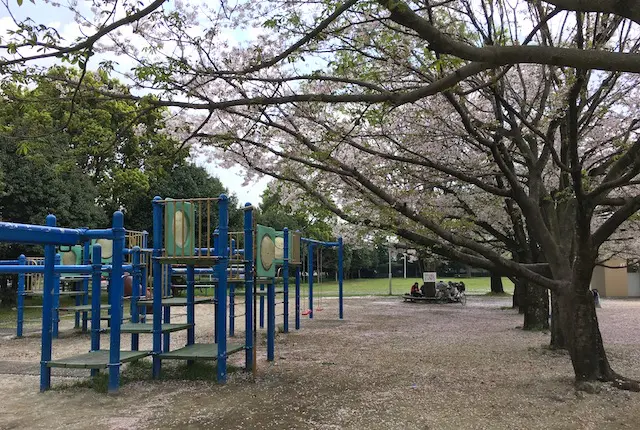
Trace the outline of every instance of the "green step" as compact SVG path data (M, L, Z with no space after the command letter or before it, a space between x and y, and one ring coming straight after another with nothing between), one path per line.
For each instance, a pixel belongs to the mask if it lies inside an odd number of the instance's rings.
M159 357L162 359L193 360L217 360L218 345L214 343L199 343L190 345L168 352L160 354ZM242 344L227 344L227 355L230 355L236 352L243 351L246 347Z
M47 367L77 368L90 369L103 369L108 367L110 352L109 350L100 350L87 353L47 362ZM120 351L120 362L124 363L141 359L151 354L151 351Z

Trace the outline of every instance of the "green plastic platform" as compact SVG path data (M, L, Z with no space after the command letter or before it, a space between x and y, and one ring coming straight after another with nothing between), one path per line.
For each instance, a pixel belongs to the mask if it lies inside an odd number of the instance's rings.
M149 334L153 333L153 324L143 323L125 323L121 325L121 333L144 334ZM178 331L185 330L192 327L194 324L162 324L161 332L165 333Z
M187 298L177 297L170 297L168 298L162 298L162 306L187 306ZM194 299L194 304L213 303L215 302L215 299L211 297L198 297ZM137 304L145 306L148 305L153 305L153 299L146 299L144 300L139 300Z
M165 257L156 257L154 258L162 263L160 264L177 264L192 265L195 267L212 267L216 265L220 257L214 256L169 256Z
M198 344L189 345L179 349L161 354L158 356L162 359L191 360L217 360L218 346L214 343L196 343ZM236 352L243 351L246 347L242 344L227 344L227 355L230 355Z
M88 353L51 361L47 362L47 367L77 368L86 369L103 369L108 367L110 350L100 350L98 351L93 351ZM120 362L124 363L138 360L151 354L151 351L120 351Z

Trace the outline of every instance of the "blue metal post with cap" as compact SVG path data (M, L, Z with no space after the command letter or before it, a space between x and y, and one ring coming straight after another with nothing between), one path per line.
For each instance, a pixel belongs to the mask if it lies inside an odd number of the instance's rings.
M100 244L95 244L92 248L92 285L91 308L91 351L100 351L100 331L101 301L102 259L102 252ZM91 369L91 375L94 376L98 374L98 369Z
M216 326L218 333L217 346L218 344L217 361L217 381L220 383L225 383L227 378L227 344L226 333L227 295L228 237L228 199L226 195L221 194L218 201L219 211L218 245L217 252L218 259L217 264L218 283L216 289L216 296L217 302L215 305L218 311L216 317Z
M82 299L82 304L86 306L89 304L89 277L85 277L82 283L83 294ZM85 241L83 244L83 253L82 264L87 265L91 264L90 245L90 241ZM82 331L86 332L88 328L88 312L84 311L82 314Z
M160 376L161 366L160 354L162 353L162 297L163 293L162 288L162 272L161 263L159 259L162 255L163 239L163 207L161 201L161 197L157 196L152 200L153 214L153 252L152 257L153 285L153 345L152 350L153 358L152 377L157 378Z
M52 349L52 307L54 283L55 281L54 277L55 257L56 253L54 244L46 244L44 247L44 273L43 296L42 321L41 341L40 382L40 391L44 391L50 389L51 377L51 370L47 365L51 359ZM46 217L46 227L56 227L56 218L53 214Z
M110 347L108 391L111 393L117 392L119 386L120 358L120 338L122 319L122 308L124 292L123 265L123 251L125 244L124 216L121 211L116 211L113 216L112 231L113 229L113 248L112 261L111 284L112 292L110 306L111 310L110 343Z
M60 296L60 280L61 276L59 272L54 274L54 283L52 311L52 319L53 317L52 326L52 334L53 338L58 338L59 334L59 325L60 317L59 319ZM56 253L55 258L55 265L57 266L61 265L61 255Z
M289 330L289 246L290 248L289 240L289 230L285 227L283 230L283 332L288 334Z
M254 310L253 306L254 302L253 292L254 286L253 259L254 259L253 250L253 210L250 203L246 203L244 211L244 255L245 263L244 267L245 285L245 354L246 371L254 370L255 363L254 358L254 352L255 348L254 341L254 315L253 317Z
M344 253L343 248L343 241L342 237L338 237L338 279L339 301L339 318L343 320L343 257Z

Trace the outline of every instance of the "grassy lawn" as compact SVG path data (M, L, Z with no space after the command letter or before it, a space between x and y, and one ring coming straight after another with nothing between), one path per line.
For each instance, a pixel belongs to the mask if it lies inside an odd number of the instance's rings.
M389 282L388 278L378 278L376 279L353 279L345 280L343 287L345 296L371 295L389 295ZM490 277L476 277L474 278L437 278L446 282L450 281L465 282L467 294L485 294L490 292ZM422 280L418 278L392 278L392 295L401 295L409 292L411 286L415 281L422 285ZM337 296L337 282L328 282L320 284L314 283L314 294L320 294L324 296ZM514 285L508 278L503 278L504 289L506 293L513 294Z
M350 279L344 281L344 296L381 295L389 295L389 280L385 278L377 278L375 279ZM445 281L462 281L466 284L467 294L485 294L490 292L490 277L477 277L475 278L441 278ZM412 284L417 281L422 286L422 280L418 278L393 278L392 283L392 295L399 295L408 293ZM324 282L320 284L314 281L314 295L318 296L331 297L337 296L337 282ZM1 308L0 313L0 327L15 327L16 315L15 309ZM25 311L25 320L36 319L41 319L41 309L28 307ZM503 278L504 291L512 295L514 286L508 278ZM41 298L31 298L26 301L26 306L41 305ZM196 287L196 295L213 295L213 289L200 290ZM61 297L61 304L72 305L75 299L68 297ZM302 282L302 296L307 297L307 284ZM294 285L292 278L290 286L292 297ZM104 296L102 302L107 301Z
M39 323L42 319L42 307L30 307L33 306L42 306L42 297L28 297L25 301L24 318L26 326L32 323ZM0 308L0 328L11 328L16 327L17 321L17 311L14 304L14 306L10 308L4 307ZM75 305L75 298L67 296L60 297L60 306L71 306ZM74 318L74 313L72 312L61 312L61 318ZM103 303L107 303L107 298L105 294L102 298ZM124 305L127 310L128 303Z

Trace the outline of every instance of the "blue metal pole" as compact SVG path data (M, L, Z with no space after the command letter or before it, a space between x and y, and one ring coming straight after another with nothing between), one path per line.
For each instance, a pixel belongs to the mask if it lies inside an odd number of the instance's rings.
M90 241L83 242L83 259L82 261L83 265L87 265L91 264L90 251ZM88 277L83 280L82 289L83 287L82 305L89 305L89 279ZM82 312L82 331L87 333L88 325L88 312Z
M229 330L228 328L229 333L229 337L235 337L235 283L229 283Z
M313 271L313 253L314 245L311 241L308 245L308 277L309 299L309 318L312 319L313 317L313 276L314 278Z
M264 306L265 302L264 293L265 288L263 283L261 283L259 288L261 293L259 297L259 326L261 329L264 328Z
M275 278L267 286L267 361L274 361L275 349L275 316L276 312L275 295Z
M59 334L59 325L60 317L59 319L60 296L60 272L54 274L54 288L53 295L52 330L52 334L53 338L58 338ZM55 254L55 265L61 265L61 258L60 254Z
M187 289L186 293L187 299L187 322L190 326L187 331L187 345L191 345L195 343L195 325L194 327L195 319L194 317L195 313L195 309L194 305L195 297L195 273L193 265L187 265L187 272L186 281Z
M245 346L246 350L245 361L245 369L255 371L255 366L254 326L254 298L253 293L254 285L253 262L253 212L250 203L246 203L244 215L244 247L245 269Z
M141 277L140 258L140 248L136 245L133 249L132 258L133 267L132 272L132 287L130 308L131 316L131 323L140 323L139 312L139 306L138 304L140 292ZM131 338L131 347L132 351L139 351L139 334L135 333L132 333Z
M298 266L296 267L295 282L295 329L298 330L300 329L300 295L301 291L300 284L301 284L300 267Z
M46 364L51 360L52 350L52 339L51 335L52 325L52 310L53 292L55 280L54 277L55 255L55 245L51 244L44 245L44 277L42 318L40 376L40 392L50 389L51 377L51 370ZM46 227L56 227L56 217L50 214L46 218Z
M101 246L97 244L92 247L93 261L91 305L91 351L96 351L100 350L100 331L101 301L102 259ZM91 369L91 375L94 376L98 374L98 369Z
M283 237L284 241L283 248L283 294L283 332L288 334L289 330L289 246L290 248L289 239L289 233L288 228L283 228Z
M120 338L122 319L122 308L124 292L123 265L124 261L123 250L125 243L124 217L121 211L114 212L112 227L114 232L112 261L111 284L111 319L109 373L108 392L113 393L117 392L119 386L120 360Z
M343 253L344 255L343 246L343 241L342 237L338 237L338 277L339 299L339 318L343 320Z
M218 255L219 259L217 264L218 270L217 299L216 308L218 309L216 325L218 329L218 336L217 379L219 383L225 383L227 378L227 335L226 324L227 284L227 277L228 257L227 253L228 243L228 199L226 195L221 194L218 201L219 209L219 220Z
M26 274L18 274L17 311L17 337L23 337L24 310L25 290L25 286ZM26 265L26 258L24 255L20 255L18 259L18 265Z
M152 200L153 214L153 258L152 260L153 274L153 361L152 374L153 378L159 378L161 369L161 362L160 355L162 351L162 297L163 293L162 286L162 271L161 264L158 258L162 256L163 238L163 207L160 201L161 197L157 196Z
M214 335L215 343L218 343L219 330L218 319L218 306L214 303ZM218 256L220 251L219 244L219 230L217 227L212 234L213 240L213 247L214 255ZM218 297L218 292L217 287L214 291L214 298L217 304ZM216 277L219 272L218 265L215 265L212 269L216 272ZM210 255L210 251L211 250L207 251L207 255Z

